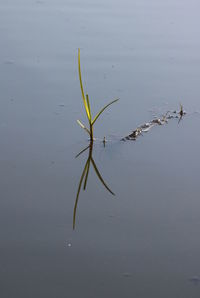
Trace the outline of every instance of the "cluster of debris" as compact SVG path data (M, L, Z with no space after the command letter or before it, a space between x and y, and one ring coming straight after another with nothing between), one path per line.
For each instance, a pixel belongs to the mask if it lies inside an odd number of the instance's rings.
M149 122L143 124L135 129L132 133L127 136L122 138L121 140L123 141L130 140L136 140L138 136L142 134L143 132L147 132L152 128L157 125L163 125L167 123L169 119L173 119L175 118L179 119L179 123L180 122L182 118L186 113L183 109L183 107L184 106L180 105L180 111L169 111L164 115L160 118L155 118Z

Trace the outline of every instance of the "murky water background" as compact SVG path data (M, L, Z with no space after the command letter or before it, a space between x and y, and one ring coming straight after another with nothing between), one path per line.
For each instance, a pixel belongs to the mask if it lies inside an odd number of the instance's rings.
M200 67L199 12L200 6L198 1L144 1L80 1L48 0L44 1L20 0L0 0L0 144L0 232L0 294L2 298L22 297L88 297L142 297L191 297L200 297L200 256L200 196L199 173L200 169L199 152L200 143L199 132L200 116L196 112L200 109L199 92ZM98 141L94 147L93 157L104 179L115 193L115 197L105 190L91 168L86 192L81 192L78 205L75 231L72 230L73 209L80 176L87 157L87 153L75 159L75 155L87 145L87 135L77 125L76 118L86 123L81 100L77 66L77 48L81 47L81 60L84 83L92 101L92 110L96 111L110 100L120 96L120 101L111 107L98 121L95 128L95 136L101 138L105 136L113 140L104 146ZM179 124L174 119L164 126L155 128L135 142L119 142L117 138L126 135L139 125L152 119L152 110L159 114L170 109L178 109L180 101L189 113Z

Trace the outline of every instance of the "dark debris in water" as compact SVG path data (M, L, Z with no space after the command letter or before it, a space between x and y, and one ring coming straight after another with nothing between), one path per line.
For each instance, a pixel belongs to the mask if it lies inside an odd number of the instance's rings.
M143 132L147 132L152 128L155 126L159 125L163 125L169 122L168 121L168 120L173 119L179 119L179 120L178 124L182 119L182 117L187 113L183 110L183 106L181 104L180 107L180 111L169 111L164 115L163 115L159 118L155 118L153 119L149 122L143 124L138 127L130 134L126 136L121 139L123 141L131 140L135 141L138 137L138 136L142 135Z

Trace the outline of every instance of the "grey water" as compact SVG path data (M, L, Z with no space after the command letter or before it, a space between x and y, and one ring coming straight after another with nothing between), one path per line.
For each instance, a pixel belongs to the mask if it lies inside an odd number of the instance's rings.
M199 181L200 165L199 155L200 95L199 85L200 77L200 34L199 1L173 0L132 0L98 0L94 1L66 0L0 0L0 298L65 297L73 298L130 297L195 298L200 296L200 185ZM81 51L81 62L84 88L89 93L93 114L112 99L121 98L96 121L93 134L99 139L94 143L93 158L104 180L115 196L105 189L91 165L86 190L80 192L77 208L75 229L73 229L73 213L79 181L88 155L87 151L75 159L76 154L89 144L87 134L76 123L77 118L87 124L82 102L78 74L78 47ZM179 110L180 102L187 113L179 123L176 119L171 119L166 125L157 126L134 141L120 142L120 138L128 134L140 125L170 110ZM101 140L105 137L109 140L104 146Z

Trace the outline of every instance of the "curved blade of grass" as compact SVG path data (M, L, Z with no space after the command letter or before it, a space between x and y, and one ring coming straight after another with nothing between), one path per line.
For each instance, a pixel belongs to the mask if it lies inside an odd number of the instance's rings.
M82 124L80 120L77 120L77 123L85 130L86 130L89 135L90 135L90 131Z
M91 111L89 98L88 94L86 94L86 98L88 109L89 111L90 119L91 121Z
M91 161L95 171L99 179L107 190L113 195L115 195L107 185L103 179L97 168L97 167L92 157L91 156Z
M89 110L85 96L82 82L81 70L80 61L80 47L78 50L78 62L79 78L80 84L82 96L84 105L86 112L89 122L91 121Z
M114 103L118 101L120 99L116 99L114 100L101 109L99 113L96 115L92 121L92 125L95 123L98 118L103 112L107 107Z
M80 191L83 180L86 170L88 162L88 159L83 170L80 180L77 193L74 207L73 216L73 229L75 228L76 214L77 207Z

